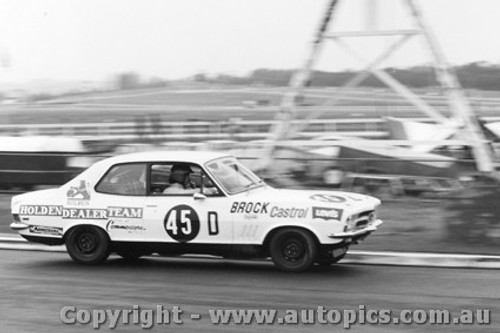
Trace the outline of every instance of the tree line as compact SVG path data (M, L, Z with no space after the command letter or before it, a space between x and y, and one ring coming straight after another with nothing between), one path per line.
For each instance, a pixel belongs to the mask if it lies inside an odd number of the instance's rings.
M486 90L500 90L500 65L495 65L482 62L474 62L463 65L454 67L460 82L464 88ZM202 74L198 74L194 77L195 81L237 85L261 84L275 86L287 86L295 70L258 69L245 76L218 75L212 78L208 78ZM409 68L386 68L384 69L399 81L407 86L417 88L432 87L437 85L434 69L428 66L417 66ZM323 87L338 87L344 85L351 78L359 72L355 71L344 71L336 72L314 71L311 78L310 86ZM378 88L387 86L371 74L360 86Z

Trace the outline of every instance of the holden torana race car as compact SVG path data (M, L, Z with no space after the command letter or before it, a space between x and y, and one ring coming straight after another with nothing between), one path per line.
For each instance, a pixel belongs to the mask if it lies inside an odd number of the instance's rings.
M380 200L369 196L346 192L275 189L268 185L234 157L223 153L190 151L163 151L122 155L101 160L61 187L22 194L12 197L11 209L14 221L10 226L29 241L52 245L65 245L73 261L84 264L97 264L106 260L110 253L115 253L130 261L156 252L161 255L208 254L231 258L271 258L278 268L285 271L302 271L314 264L332 264L343 258L350 245L355 244L377 229L382 222L375 216Z

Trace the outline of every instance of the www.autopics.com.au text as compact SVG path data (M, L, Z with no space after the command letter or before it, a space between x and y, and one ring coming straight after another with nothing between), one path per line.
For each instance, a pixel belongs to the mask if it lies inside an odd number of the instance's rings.
M454 312L444 309L417 309L409 310L369 309L364 305L349 309L328 309L322 306L312 309L210 309L205 313L185 313L180 306L165 307L159 304L154 308L142 308L137 305L133 305L129 308L121 309L80 309L75 306L64 306L60 312L60 319L65 324L72 325L76 324L85 325L91 325L95 330L105 325L112 330L119 325L135 325L147 330L156 325L182 325L191 321L205 321L212 325L292 325L296 324L323 325L337 325L347 329L355 325L397 325L401 324L430 325L469 325L473 324L484 325L490 324L491 318L490 309L464 309Z

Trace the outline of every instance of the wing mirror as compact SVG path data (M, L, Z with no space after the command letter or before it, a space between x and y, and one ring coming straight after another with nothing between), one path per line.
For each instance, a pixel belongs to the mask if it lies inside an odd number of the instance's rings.
M194 200L203 200L207 198L204 194L197 192L198 193L194 193L193 196Z

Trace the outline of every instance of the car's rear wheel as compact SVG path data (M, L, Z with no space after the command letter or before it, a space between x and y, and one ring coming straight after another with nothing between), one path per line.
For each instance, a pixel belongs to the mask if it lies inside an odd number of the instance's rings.
M298 272L303 271L310 267L315 261L317 254L317 248L316 243L312 235L305 230L288 228L279 230L272 236L269 247L270 254L275 265L281 270L291 272Z
M65 241L68 252L71 258L76 262L82 264L89 264L89 265L102 263L106 260L110 252L110 244L108 236L105 231L100 228L92 226L79 226L81 227L76 227L70 230Z

